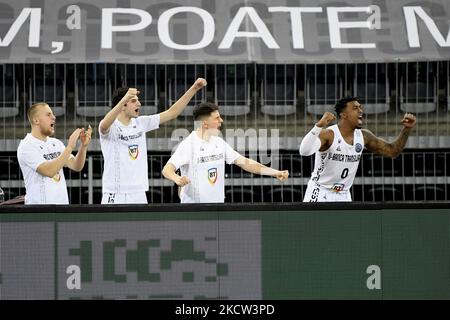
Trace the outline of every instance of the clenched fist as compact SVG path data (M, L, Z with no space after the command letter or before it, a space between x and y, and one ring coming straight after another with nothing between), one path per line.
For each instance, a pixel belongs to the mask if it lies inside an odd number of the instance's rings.
M416 116L414 114L410 113L406 113L401 121L404 126L404 127L409 128L413 128L415 126L416 122Z
M132 99L136 97L140 92L135 88L129 88L127 92L123 98L122 97L123 107L123 111L126 107L124 106Z
M207 85L207 81L203 78L199 78L195 81L194 85L193 85L196 90L199 90Z
M275 176L278 180L283 181L287 179L288 179L289 175L289 174L288 170L283 170L285 171L278 171L275 175Z
M322 128L328 126L328 124L335 120L336 118L334 114L328 111L324 113L322 117L316 124L317 127L321 127Z
M175 182L178 186L182 187L190 183L190 181L188 177L184 176L178 176L178 177L175 181Z

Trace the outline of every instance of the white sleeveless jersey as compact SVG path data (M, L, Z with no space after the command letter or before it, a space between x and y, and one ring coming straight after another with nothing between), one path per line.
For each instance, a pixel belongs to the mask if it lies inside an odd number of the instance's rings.
M353 145L349 145L343 138L337 125L334 125L327 128L334 131L334 138L332 144L329 149L323 152L317 151L315 155L315 165L312 173L310 182L317 184L330 190L336 192L345 191L349 190L353 183L364 147L364 141L362 131L359 129L355 129L354 134Z

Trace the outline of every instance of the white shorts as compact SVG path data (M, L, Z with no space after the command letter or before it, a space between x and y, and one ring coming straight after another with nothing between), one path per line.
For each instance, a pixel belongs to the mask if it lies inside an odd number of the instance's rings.
M139 192L135 193L103 193L101 204L148 204L147 198L145 192Z
M308 184L303 201L304 202L352 202L351 194L349 190L338 192L333 191L317 184L315 182L309 181Z

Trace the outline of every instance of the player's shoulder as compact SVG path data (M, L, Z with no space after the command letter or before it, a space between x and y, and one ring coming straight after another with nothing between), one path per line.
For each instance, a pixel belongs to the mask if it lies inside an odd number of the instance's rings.
M211 139L212 139L211 141L215 143L226 144L227 144L227 141L220 135L216 136L212 136Z
M195 144L196 140L194 136L193 137L194 131L187 136L178 144L178 149L180 146L184 147L188 147L192 145L193 144Z
M374 137L375 135L368 129L359 129L359 130L363 136L365 138Z
M337 126L335 125L328 127L322 130L320 133L321 136L327 138L327 140L331 140L334 139Z
M137 123L142 124L142 122L147 122L153 120L157 120L155 119L159 118L159 114L153 114L151 115L143 115L139 116L136 118L132 118L131 121Z
M34 145L35 139L30 135L32 134L27 134L24 138L20 140L18 147L18 149L22 149L26 147Z

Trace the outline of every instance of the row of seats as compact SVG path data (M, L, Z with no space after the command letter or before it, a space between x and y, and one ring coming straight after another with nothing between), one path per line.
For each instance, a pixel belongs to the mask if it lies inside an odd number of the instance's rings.
M367 114L385 113L389 110L391 99L391 85L385 68L380 67L374 72L361 69L355 73L353 83L350 87L344 85L344 78L331 69L327 72L315 72L300 83L296 70L284 64L283 68L273 69L265 67L262 72L258 90L262 113L275 116L295 114L299 92L304 90L307 111L314 115L320 115L332 109L336 101L349 91L361 101ZM109 72L106 64L90 64L77 71L75 75L74 97L76 113L81 116L90 117L101 117L109 111L112 92L117 87L125 86L136 87L140 90L140 98L144 114L152 114L157 112L160 92L156 65L134 65L121 72ZM224 68L215 72L215 76L212 80L208 78L209 86L207 90L212 93L213 99L221 108L221 114L228 116L241 116L249 113L251 104L251 78L246 74L246 65L238 65L232 69ZM42 72L36 72L27 80L28 104L40 101L45 101L52 105L56 116L64 115L67 104L67 71L59 65L41 65ZM434 73L402 74L399 79L399 106L402 111L419 113L436 111L437 105L437 78ZM19 112L19 83L14 74L4 73L3 64L0 68L3 75L0 79L0 117L16 117ZM168 77L164 88L167 92L167 101L170 106L185 92L198 76L206 77L206 71L199 68L194 70L183 70ZM194 105L206 99L205 90L201 90L190 102L182 115L191 116ZM447 100L450 111L450 96Z
M89 117L102 117L111 109L110 102L112 89L110 81L86 80L79 80L75 88L75 107L77 115ZM278 84L264 82L262 86L261 110L264 114L277 116L294 114L296 112L297 100L294 80L292 83ZM400 109L405 112L423 113L435 111L437 107L437 96L436 81L428 83L409 83L405 85L402 78L402 84L400 94ZM217 97L215 101L221 108L221 114L229 116L238 116L248 114L251 106L249 83L240 84L236 85L217 81L214 89ZM306 91L306 100L307 110L310 114L319 115L332 109L336 101L343 95L342 83L319 83L308 80ZM354 95L358 97L364 108L366 114L386 113L390 107L389 83L359 83L355 82ZM64 115L67 101L64 80L59 80L41 85L29 83L31 95L29 104L39 101L45 101L52 105L56 116ZM0 117L13 117L19 114L19 101L18 84L11 80L12 86L1 84L0 97ZM158 108L157 87L152 80L143 79L130 85L137 87L141 92L140 100L143 107L142 114L153 114L157 112ZM169 87L169 105L173 104L186 90L185 80L178 80L171 83ZM195 103L191 102L183 113L184 117L192 115L192 110ZM450 111L450 97L447 107ZM197 103L203 99L194 99Z

